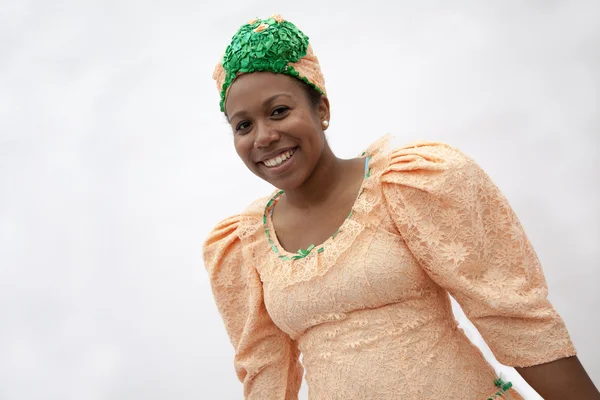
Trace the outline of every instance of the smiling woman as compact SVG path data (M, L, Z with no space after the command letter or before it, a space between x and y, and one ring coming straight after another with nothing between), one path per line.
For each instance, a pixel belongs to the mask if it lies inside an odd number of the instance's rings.
M461 330L453 316L448 294L453 294L501 362L518 368L526 380L547 399L598 399L598 393L580 365L566 327L546 297L547 289L540 263L507 199L473 160L452 146L435 142L416 142L390 149L387 136L380 139L354 159L339 159L332 151L323 132L330 126L330 107L319 65L305 34L276 14L265 20L255 19L239 28L214 74L221 97L221 108L232 127L235 150L250 171L277 188L271 195L257 200L244 211L219 223L204 243L204 256L213 294L235 352L234 364L247 399L296 399L305 368L310 399L464 399L521 398L509 382L503 382Z
M265 72L241 75L235 82L228 94L226 105L226 111L233 130L236 151L245 164L253 173L277 187L286 190L297 188L307 181L315 168L324 168L318 162L331 160L331 157L321 157L324 151L332 155L323 134L322 122L329 120L329 104L325 97L314 107L304 89L305 84L296 79L285 75Z

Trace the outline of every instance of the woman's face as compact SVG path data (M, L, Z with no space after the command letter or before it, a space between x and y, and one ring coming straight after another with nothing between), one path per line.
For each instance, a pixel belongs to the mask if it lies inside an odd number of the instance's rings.
M230 88L225 106L227 116L233 131L236 151L247 167L256 175L280 189L287 190L296 188L305 182L317 164L325 147L325 138L323 133L322 120L329 120L329 103L324 96L317 107L311 104L302 82L286 75L266 72L257 72L239 76Z

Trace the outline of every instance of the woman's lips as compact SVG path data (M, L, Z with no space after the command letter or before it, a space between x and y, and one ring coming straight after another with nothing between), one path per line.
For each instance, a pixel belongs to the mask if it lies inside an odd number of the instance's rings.
M276 157L272 159L263 161L259 163L269 174L279 174L285 171L290 168L292 164L299 149L298 147L283 153L284 154L288 153L289 157L283 161L280 156ZM281 162L279 164L268 166L273 162L277 162Z

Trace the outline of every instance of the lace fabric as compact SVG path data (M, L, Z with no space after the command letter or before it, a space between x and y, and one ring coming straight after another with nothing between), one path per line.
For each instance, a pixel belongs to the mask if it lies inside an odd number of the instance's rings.
M448 292L456 298L499 360L506 365L526 367L577 354L562 320L547 299L547 287L539 261L518 220L504 196L475 162L454 148L441 143L419 142L390 150L387 136L368 147L371 171L349 217L334 238L327 241L323 253L312 252L300 260L281 260L266 241L262 217L268 197L256 201L246 210L221 222L210 234L204 246L205 263L216 303L236 353L234 364L247 399L296 399L305 367L310 399L488 399L498 393L493 369L458 327L450 307ZM502 398L522 398L512 389L502 394ZM304 366L297 360L301 351Z

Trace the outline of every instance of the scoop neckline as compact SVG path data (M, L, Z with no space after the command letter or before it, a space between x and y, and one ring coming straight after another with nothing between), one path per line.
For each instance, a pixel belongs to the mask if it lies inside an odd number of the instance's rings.
M281 259L288 261L292 261L307 257L311 254L318 254L327 251L327 247L338 235L342 234L350 222L352 216L355 212L360 199L364 191L371 172L371 164L372 156L364 151L359 158L365 158L365 172L359 189L350 211L348 215L333 235L329 236L325 241L318 245L312 244L306 249L300 249L295 252L291 252L282 247L277 236L272 219L273 208L284 191L278 189L273 192L268 201L263 215L263 226L271 251Z

